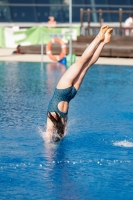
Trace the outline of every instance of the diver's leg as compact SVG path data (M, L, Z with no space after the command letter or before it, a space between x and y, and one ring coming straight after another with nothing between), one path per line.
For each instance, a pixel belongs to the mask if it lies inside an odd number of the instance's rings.
M102 50L105 44L106 44L110 42L113 31L113 30L114 29L110 28L106 31L105 36L105 37L104 41L101 42L98 48L95 52L90 61L88 65L88 67L92 65L97 61Z
M79 88L86 73L90 66L92 66L98 59L105 44L109 43L110 41L110 40L113 30L114 29L110 28L106 31L105 36L105 37L104 41L102 41L96 50L92 57L88 62L87 64L86 62L86 66L82 71L82 72L79 76L78 78L77 76L77 82L76 80L74 86L78 91L78 87Z
M74 85L75 81L77 81L77 77L79 77L79 76L82 72L82 70L86 67L86 63L87 64L89 60L91 60L92 57L95 51L101 42L102 41L104 40L104 35L108 28L108 26L102 26L98 34L94 40L92 42L86 49L80 58L72 65L71 65L61 78L57 85L57 88L61 89L69 87L73 85Z

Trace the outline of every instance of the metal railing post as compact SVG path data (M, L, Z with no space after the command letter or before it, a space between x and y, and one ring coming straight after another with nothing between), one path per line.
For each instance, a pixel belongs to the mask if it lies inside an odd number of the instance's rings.
M80 11L80 33L81 35L83 24L83 8L81 8Z
M102 15L102 9L99 9L99 21L101 27L103 22Z
M119 19L120 25L119 34L122 35L122 9L120 7L119 12Z
M90 35L90 9L87 9L88 19L88 35Z
M43 43L44 38L44 34L42 34L41 43L41 63L43 66L43 58L44 50L43 52L44 44L43 46L44 41Z
M72 62L72 0L69 0L69 20L70 34L69 43L69 47L70 61L70 66Z

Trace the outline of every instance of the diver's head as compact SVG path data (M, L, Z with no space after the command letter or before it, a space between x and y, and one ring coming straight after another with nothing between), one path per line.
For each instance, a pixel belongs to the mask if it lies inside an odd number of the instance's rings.
M54 115L49 112L48 113L48 117L51 121L53 124L54 128L52 136L52 141L57 142L61 140L64 136L66 127L67 118L61 118L59 114L55 112L55 113Z

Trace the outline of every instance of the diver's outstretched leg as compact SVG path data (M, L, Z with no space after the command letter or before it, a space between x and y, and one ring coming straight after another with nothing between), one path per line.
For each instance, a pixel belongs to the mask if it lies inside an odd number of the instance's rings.
M106 31L105 36L105 37L104 41L101 42L99 46L96 50L91 59L88 65L88 67L92 65L97 61L104 46L106 44L110 42L111 36L113 32L113 30L114 29L110 28Z
M80 58L72 65L71 65L61 78L58 83L57 88L59 89L63 89L71 86L74 85L75 81L77 81L77 79L82 72L82 71L85 67L88 62L92 57L97 48L102 41L104 41L105 36L105 32L106 32L108 28L107 24L106 26L102 26L98 34L88 47L86 49Z
M98 59L105 44L109 43L111 38L112 32L113 34L113 30L114 29L110 28L106 31L105 36L105 37L104 41L101 42L95 52L92 57L88 62L87 64L86 62L86 66L82 71L82 72L77 79L77 80L74 85L77 90L79 89L77 88L79 88L86 73L90 66L92 66Z

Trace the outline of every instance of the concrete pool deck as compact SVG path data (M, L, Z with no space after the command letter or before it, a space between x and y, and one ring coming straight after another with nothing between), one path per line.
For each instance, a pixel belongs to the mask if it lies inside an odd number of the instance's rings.
M4 48L6 49L0 48L0 61L9 61L16 62L14 61L19 62L19 61L22 62L42 62L43 59L43 62L54 62L46 55L44 55L42 59L42 56L38 54L12 54L12 52L16 49L10 49ZM100 57L96 63L96 64L100 64L117 65L124 65L133 66L133 59L131 58L112 58L104 57ZM78 60L78 57L77 58Z

